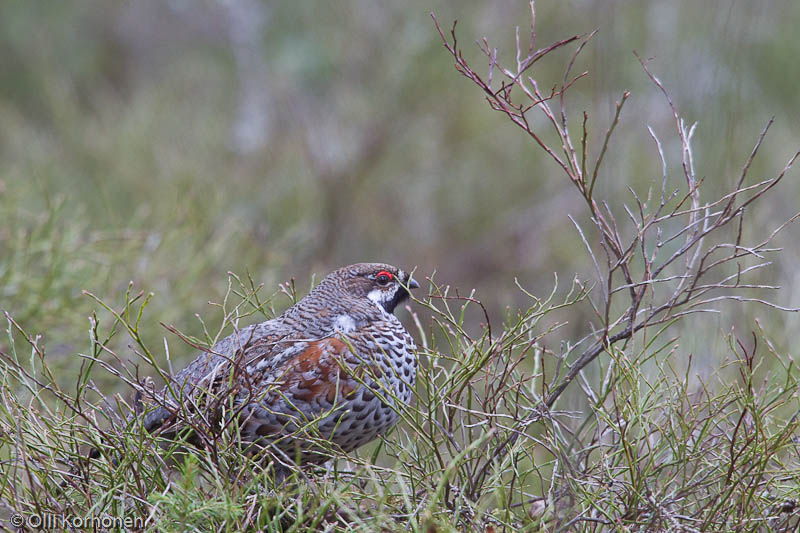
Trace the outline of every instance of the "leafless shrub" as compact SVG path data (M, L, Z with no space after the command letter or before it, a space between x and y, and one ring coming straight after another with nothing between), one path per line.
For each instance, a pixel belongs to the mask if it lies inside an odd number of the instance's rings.
M577 59L595 33L567 38L537 49L534 2L530 3L530 40L523 44L517 27L515 66L500 65L497 52L484 37L477 45L488 61L485 77L478 73L461 53L453 25L448 35L432 15L446 50L453 56L456 70L479 88L492 109L502 113L544 151L580 194L587 209L585 219L595 228L596 239L583 229L580 221L569 217L584 244L596 276L592 282L578 282L597 320L586 337L560 353L545 352L557 369L550 377L541 372L541 392L530 399L531 412L514 420L492 459L501 461L521 438L530 438L523 429L538 420L552 427L554 441L547 448L556 458L552 481L562 477L561 483L554 483L548 499L563 511L570 506L583 507L564 527L574 527L576 521L609 525L614 522L606 502L597 506L597 492L592 499L578 497L601 464L595 452L610 445L615 452L626 445L628 414L617 402L624 387L637 388L648 381L634 365L653 358L669 341L654 351L653 343L669 325L688 315L718 312L716 305L722 301L753 302L786 312L800 309L782 307L757 295L778 288L758 282L753 274L771 264L769 256L781 251L771 244L776 235L799 217L798 213L777 227L760 235L754 242L745 242L746 215L782 180L800 153L795 153L774 177L747 184L748 172L774 120L769 120L727 193L707 198L702 180L695 173L692 139L697 124L686 124L661 81L653 73L648 61L636 55L645 73L663 96L674 120L675 132L681 148L681 186L672 185L661 141L648 126L662 174L660 187L651 187L644 198L629 187L630 203L619 205L597 197L595 186L602 177L602 161L613 147L612 138L630 93L623 91L596 157L591 157L589 114L583 111L580 131L575 135L569 127L568 91L589 72L573 73ZM622 518L654 527L690 527L695 516L700 530L719 523L721 503L719 494L700 506L700 486L684 487L682 498L699 498L697 507L686 515L671 515L666 507L692 507L679 498L662 508L654 500L643 504L648 509L627 507ZM688 382L682 382L683 400L698 409L708 408L707 418L683 421L695 431L711 423L720 431L714 438L730 440L728 485L742 455L754 439L740 441L741 421L755 414L744 409L735 423L725 408L710 410L722 397L690 398ZM582 377L581 387L590 405L597 411L575 429L568 416L553 409L568 386L602 353L611 357L602 385L594 386ZM559 84L545 91L538 82L535 65L554 51L576 44ZM635 428L639 445L664 436L648 409L651 425ZM744 354L736 359L749 370L741 373L744 380L752 379L753 356L737 341ZM789 443L786 433L772 442L771 457ZM702 482L717 487L718 478L707 472ZM617 479L606 474L595 490ZM657 446L647 446L637 452L656 454ZM789 420L789 427L796 428L796 412ZM639 405L634 418L644 415ZM669 408L658 416L670 417ZM740 456L733 452L741 444ZM646 496L638 491L635 500Z
M800 153L795 153L776 176L753 184L745 184L749 169L773 121L768 121L733 186L726 194L707 200L701 198L703 183L695 175L691 142L696 124L687 127L660 80L650 70L646 61L637 56L646 74L664 96L672 114L681 148L684 187L669 188L667 165L660 141L648 126L663 170L660 192L649 189L647 198L641 198L629 187L633 208L623 204L624 217L619 221L606 200L595 198L595 186L629 92L624 92L617 103L615 115L604 136L601 149L593 161L588 154L589 116L585 111L577 144L568 126L567 91L589 72L573 75L575 61L595 33L565 39L537 50L533 1L531 5L530 41L523 47L517 27L515 69L497 64L497 53L484 38L478 45L489 61L486 81L469 65L458 47L454 23L448 39L434 15L434 20L445 47L455 60L455 69L479 87L490 105L522 129L560 168L586 202L589 219L599 232L599 242L590 243L578 222L570 217L587 249L597 276L593 309L600 325L591 335L591 343L568 368L566 375L549 384L545 404L550 407L587 364L619 342L626 342L636 333L694 313L714 312L712 304L725 300L755 302L785 311L796 311L800 308L783 308L764 299L744 296L752 289L777 289L773 286L748 282L748 275L770 264L766 257L780 250L769 246L777 233L800 217L799 212L756 243L742 243L742 230L748 209L781 181ZM577 46L566 67L561 84L548 92L541 90L534 74L534 65L555 50L577 42ZM545 124L556 133L556 143L549 143L534 123L536 113L544 117ZM612 311L624 299L624 311L616 313Z

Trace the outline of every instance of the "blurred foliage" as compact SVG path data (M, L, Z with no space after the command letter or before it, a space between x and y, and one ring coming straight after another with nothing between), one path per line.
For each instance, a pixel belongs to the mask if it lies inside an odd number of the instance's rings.
M94 306L80 289L113 298L122 295L132 279L137 289L156 292L143 334L149 343L162 343L161 321L199 334L201 326L192 316L215 317L206 302L219 300L226 290L226 272L248 273L271 289L293 275L302 291L312 276L355 261L380 260L414 268L467 292L475 286L495 318L522 304L513 278L535 293L549 292L553 274L591 276L591 264L566 214L581 212L580 199L547 159L503 118L480 103L480 95L454 72L428 14L434 10L443 22L457 18L463 38L486 35L507 61L514 47L507 28L527 25L527 2L432 2L374 3L363 0L331 3L175 2L76 3L18 2L0 4L0 264L0 305L30 330L44 332L50 355L68 361L86 346L84 322ZM538 39L542 45L569 34L600 30L582 61L591 74L573 88L573 109L587 109L594 124L607 124L622 90L633 91L597 188L602 197L623 198L628 187L645 188L661 170L645 125L668 138L672 116L630 51L649 57L683 115L699 122L695 143L697 174L721 190L732 182L769 116L778 120L751 174L773 175L800 140L800 111L796 104L796 80L800 78L795 22L800 15L798 3L577 1L538 3ZM777 239L787 250L767 275L783 287L775 300L787 307L798 302L796 229ZM800 185L790 178L770 201L773 208L756 214L758 229L777 225L796 209ZM749 329L762 308L730 306L703 327ZM764 328L779 348L790 346L798 318L769 312ZM686 334L681 349L714 359L725 343L711 344L707 335ZM588 317L571 316L568 335L584 331ZM539 69L542 79L561 77L560 63ZM668 160L678 158L678 143L665 143ZM481 62L477 47L465 41L464 53ZM237 132L256 129L245 143Z

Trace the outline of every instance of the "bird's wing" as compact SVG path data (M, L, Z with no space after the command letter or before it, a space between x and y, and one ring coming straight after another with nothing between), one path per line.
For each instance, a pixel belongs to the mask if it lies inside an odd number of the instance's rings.
M164 392L165 405L146 414L144 428L150 432L162 426L182 408L209 413L219 408L228 398L235 397L237 405L250 405L247 410L258 409L262 421L275 419L275 423L261 428L259 434L280 427L284 415L312 419L342 403L353 396L361 384L365 383L369 386L388 369L379 362L380 349L371 335L365 332L352 332L344 336L331 336L323 338L304 338L301 334L288 332L283 328L267 322L245 328L217 343L211 351L202 354L175 376Z
M376 381L382 374L383 368L370 352L364 351L369 348L369 336L357 333L339 337L330 337L313 340L298 340L279 357L279 365L257 364L248 368L247 377L253 381L244 386L238 394L237 404L241 406L240 427L241 434L245 440L256 441L265 437L271 440L288 437L312 421L319 420L319 430L324 431L323 427L336 425L334 413L341 413L352 407L351 400L370 401L375 398Z
M291 401L308 403L318 400L322 402L334 403L338 395L348 396L358 384L353 378L362 376L363 371L355 377L354 371L360 367L358 359L351 344L351 339L344 340L336 337L329 337L321 339L304 339L294 341L279 357L251 364L248 368L248 376L256 387L266 392L269 387L273 388L266 394L261 393L264 398L286 397Z
M151 431L161 426L191 397L194 401L197 395L209 392L215 395L221 392L220 388L226 383L231 383L229 378L254 361L266 361L273 365L278 364L286 356L280 357L287 348L287 339L291 337L290 330L277 319L242 328L221 340L210 349L201 353L188 365L176 374L164 388L161 394L161 407L151 411L145 416L144 423L145 429Z

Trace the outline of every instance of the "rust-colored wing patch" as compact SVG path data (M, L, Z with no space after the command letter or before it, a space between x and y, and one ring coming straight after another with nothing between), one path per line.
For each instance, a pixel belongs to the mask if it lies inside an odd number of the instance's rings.
M282 366L278 373L281 384L278 389L288 397L310 403L333 404L352 396L359 384L352 376L352 369L347 365L346 360L350 350L347 344L335 337L308 342L305 349Z

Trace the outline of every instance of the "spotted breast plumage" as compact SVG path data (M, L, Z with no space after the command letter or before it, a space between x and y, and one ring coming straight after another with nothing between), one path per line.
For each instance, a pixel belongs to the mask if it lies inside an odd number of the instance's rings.
M326 276L308 295L275 319L246 327L220 341L209 351L202 354L176 375L158 397L160 406L146 413L143 424L148 431L169 434L177 431L184 413L198 411L212 398L216 401L231 400L242 441L261 445L281 454L284 460L321 463L327 456L320 453L315 440L322 439L348 452L370 441L393 426L398 418L398 402L410 403L415 379L417 361L413 339L393 313L397 305L409 296L408 289L419 287L409 274L391 265L376 263L361 263L339 269Z

